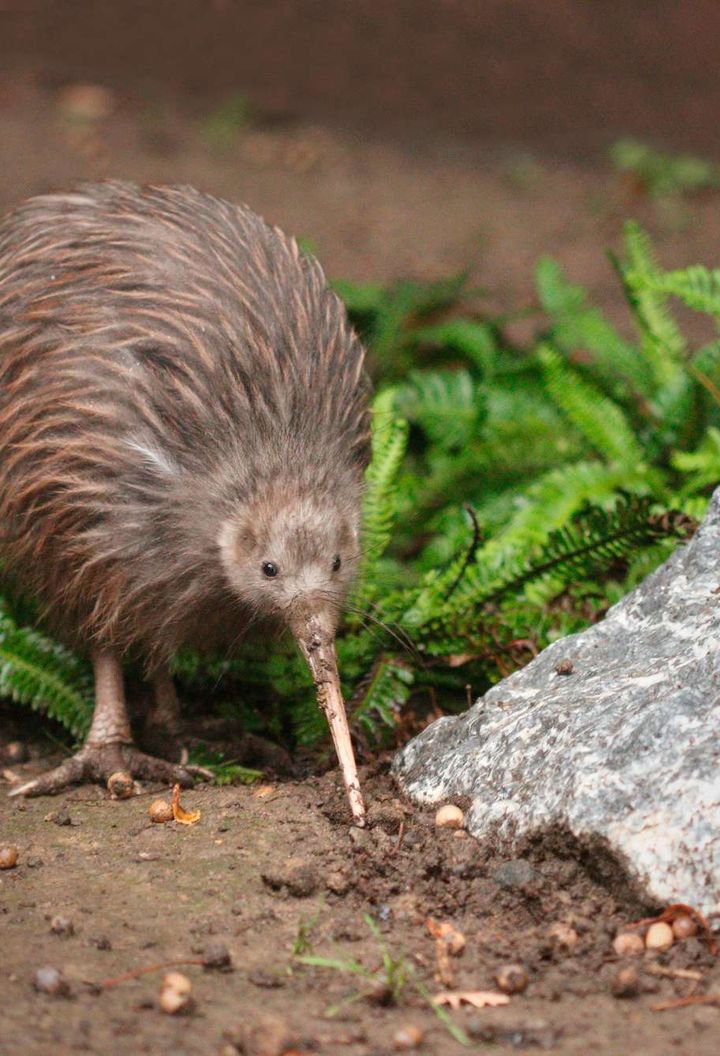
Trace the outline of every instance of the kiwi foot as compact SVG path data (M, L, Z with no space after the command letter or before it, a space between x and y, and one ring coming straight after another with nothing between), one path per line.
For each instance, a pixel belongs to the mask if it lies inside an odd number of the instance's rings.
M80 750L57 767L13 789L9 796L27 796L54 795L74 784L94 782L106 785L112 774L124 773L135 779L141 779L164 784L180 784L183 788L192 787L195 777L212 778L212 773L204 768L192 765L180 765L143 753L132 744L112 743L108 744L86 744Z

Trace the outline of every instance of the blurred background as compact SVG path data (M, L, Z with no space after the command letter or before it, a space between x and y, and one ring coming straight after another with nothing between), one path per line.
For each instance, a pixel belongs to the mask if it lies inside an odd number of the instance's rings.
M611 312L621 296L602 249L616 242L622 217L636 215L654 236L664 262L714 261L720 228L712 158L720 156L720 83L715 62L720 48L720 9L711 1L639 0L630 5L602 0L263 0L0 0L0 209L34 193L84 178L111 175L151 181L183 181L250 204L268 218L308 240L332 276L349 279L438 278L467 266L486 291L489 309L515 309L532 298L534 263L549 252ZM689 172L671 165L677 154L691 154Z

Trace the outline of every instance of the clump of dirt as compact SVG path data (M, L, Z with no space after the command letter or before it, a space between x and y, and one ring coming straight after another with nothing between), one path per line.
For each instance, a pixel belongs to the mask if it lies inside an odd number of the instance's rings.
M200 788L182 794L185 809L202 811L197 825L153 824L146 811L157 791L113 802L102 789L81 787L58 800L0 801L1 837L19 848L17 866L0 874L4 975L3 1056L54 1051L185 1053L320 1053L379 1056L414 1038L418 1051L443 1056L462 1051L458 1029L473 1046L493 1041L503 1050L528 1047L557 1053L639 1051L648 1054L700 1052L720 1023L719 1009L700 1005L657 1013L652 1006L720 988L720 968L701 936L693 935L662 952L621 959L613 949L614 936L647 909L610 893L573 860L538 847L516 859L457 830L435 827L435 810L418 810L400 798L386 772L363 775L370 825L365 831L350 828L341 780L332 772L319 777L252 787ZM428 999L439 992L499 995L496 977L506 965L522 965L528 986L499 1007L443 1009L444 1023ZM193 1001L173 1015L157 1003L163 976L177 970L191 980ZM443 981L438 980L440 934L452 934L455 945L443 959ZM60 987L38 988L38 974L63 981ZM14 767L34 772L39 762Z

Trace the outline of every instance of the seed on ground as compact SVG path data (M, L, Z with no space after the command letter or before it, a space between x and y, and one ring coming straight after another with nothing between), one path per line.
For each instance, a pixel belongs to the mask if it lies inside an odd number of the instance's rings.
M129 773L122 771L116 771L108 777L107 788L113 798L120 799L130 798L134 793L134 781L132 777Z
M435 826L442 828L463 829L465 824L465 816L463 811L455 805L447 804L440 808L437 812L435 818Z
M637 969L633 966L627 966L618 970L612 981L611 990L614 996L620 998L627 998L636 996L639 991L639 975Z
M176 1014L189 1008L192 1000L191 994L192 990L192 984L189 978L180 972L173 971L166 974L163 978L158 1003L161 1010L168 1014Z
M0 869L5 870L14 868L17 864L19 852L18 853L18 848L12 845L2 845L0 848Z
M52 917L50 924L50 931L54 934L66 937L74 935L74 925L72 919L62 914L59 914Z
M698 926L695 920L691 917L687 915L680 915L672 922L672 929L675 939L680 940L695 936L698 931Z
M148 811L150 818L153 823L162 824L169 822L173 820L173 813L171 804L167 800L157 799L150 804Z
M423 1034L421 1030L412 1024L408 1024L399 1029L395 1034L393 1040L394 1049L399 1052L412 1050L417 1048L422 1044L423 1038Z
M505 964L498 968L495 974L495 980L500 990L508 994L515 994L524 992L528 984L528 975L525 967L521 964Z
M645 949L645 943L642 937L635 932L620 932L615 938L613 942L613 947L616 954L622 957L635 956L639 956L643 954Z
M661 922L656 922L649 927L645 938L646 949L658 952L662 952L669 949L673 944L675 936L672 929L667 923Z
M29 759L29 752L26 745L19 741L12 741L7 744L5 750L6 761L11 764L23 763Z

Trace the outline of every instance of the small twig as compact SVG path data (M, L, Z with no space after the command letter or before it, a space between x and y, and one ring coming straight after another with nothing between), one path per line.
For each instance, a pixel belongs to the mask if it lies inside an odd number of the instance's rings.
M668 967L654 963L651 963L643 968L647 973L652 975L672 978L685 979L697 981L702 981L704 977L700 972L688 969L677 969Z
M656 1012L671 1010L694 1005L720 1005L720 992L701 995L693 995L665 1002L651 1006L651 1011Z
M401 848L404 839L406 828L404 820L401 820L398 833L398 836L395 844L389 853L392 856L398 853Z
M107 979L95 985L102 989L108 989L121 983L127 981L137 978L143 975L175 967L191 965L204 966L204 962L202 958L191 958L159 963L131 970L118 976Z

